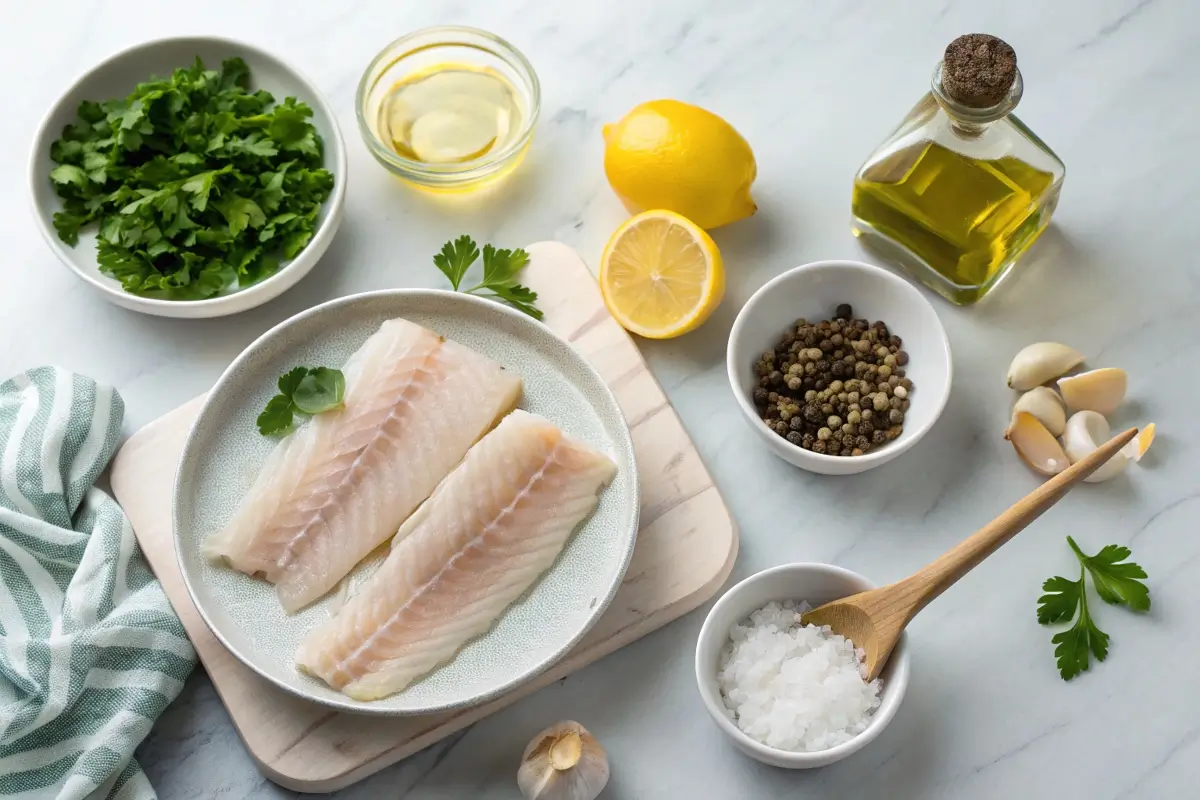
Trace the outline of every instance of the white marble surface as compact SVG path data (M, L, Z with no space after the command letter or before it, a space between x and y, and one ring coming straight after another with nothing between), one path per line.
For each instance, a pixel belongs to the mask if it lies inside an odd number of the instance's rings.
M889 730L861 754L832 768L800 775L762 767L734 752L702 712L690 665L701 611L340 795L349 798L516 798L514 771L526 739L544 724L571 717L587 724L608 747L614 767L608 798L1186 798L1200 780L1200 697L1188 666L1200 658L1200 542L1195 528L1200 435L1194 409L1200 386L1194 355L1200 343L1195 214L1200 7L1191 0L816 2L386 2L59 2L5 3L0 12L0 75L5 119L0 134L0 373L51 361L116 385L127 400L129 432L207 388L245 343L274 323L319 301L360 290L439 284L428 257L447 239L464 231L507 246L553 237L575 246L593 264L623 211L602 178L600 126L642 100L666 95L700 103L729 118L754 146L759 166L757 217L716 232L730 275L727 300L708 326L684 339L642 346L727 497L744 536L735 578L789 560L829 560L886 582L919 567L1035 485L1000 436L1010 397L1001 376L1014 350L1034 339L1061 339L1133 374L1126 422L1156 420L1162 432L1146 468L1106 486L1082 488L935 604L912 625L913 677L907 699ZM1016 45L1027 84L1020 114L1059 153L1069 168L1056 225L1039 244L1027 273L987 304L968 311L937 304L955 347L957 380L948 409L934 432L901 460L863 476L837 479L803 474L767 454L745 430L724 378L724 343L734 313L756 287L785 268L814 259L860 255L846 226L851 176L862 158L923 92L941 47L972 29L996 33ZM220 33L254 41L302 64L338 111L351 156L346 223L322 264L296 288L266 307L226 320L188 322L144 317L103 303L56 262L30 223L25 177L27 148L40 115L75 75L114 50L153 37L194 32ZM500 197L478 207L450 208L404 190L371 162L354 129L353 92L362 67L389 38L444 21L474 24L508 37L530 57L544 82L543 118L528 162ZM1074 566L1062 536L1071 531L1088 547L1127 542L1150 572L1154 609L1144 620L1108 607L1098 612L1113 641L1109 661L1067 685L1054 672L1050 634L1033 619L1041 579ZM138 753L163 798L268 798L291 796L257 774L206 677L199 671Z

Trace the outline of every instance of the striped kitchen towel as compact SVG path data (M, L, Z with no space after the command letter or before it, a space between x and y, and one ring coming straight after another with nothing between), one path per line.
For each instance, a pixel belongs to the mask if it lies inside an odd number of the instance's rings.
M144 563L129 524L117 503L93 485L116 448L125 406L116 391L61 369L41 366L0 384L0 796L26 798L155 798L155 792L131 756L160 713L179 692L195 663L195 654L157 581Z

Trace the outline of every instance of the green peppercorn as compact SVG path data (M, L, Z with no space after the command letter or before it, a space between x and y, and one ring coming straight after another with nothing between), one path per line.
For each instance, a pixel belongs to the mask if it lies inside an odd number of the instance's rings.
M897 366L897 361L896 356L890 353L884 357L884 365L893 368Z
M860 411L856 410L851 410L846 418L848 423L857 425L862 421L862 417Z
M780 419L786 422L792 418L792 413L785 408L780 411Z
M797 391L801 389L802 383L801 378L793 376L788 379L787 384L788 388L793 391Z
M839 417L835 415L830 415L826 422L829 428L833 429L840 428L844 421Z
M814 401L817 395L817 391L811 389L806 391L804 395L804 399L806 403L810 403Z
M828 427L822 427L817 431L817 436L818 440L823 441L828 441L832 435L832 430Z
M887 378L891 376L892 368L885 364L877 368L879 377Z
M889 401L886 395L880 393L876 393L873 398L873 406L875 411L880 412L886 411L889 407Z

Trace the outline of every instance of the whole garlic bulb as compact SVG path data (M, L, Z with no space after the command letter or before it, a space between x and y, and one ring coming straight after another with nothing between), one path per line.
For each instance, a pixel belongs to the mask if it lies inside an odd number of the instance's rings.
M610 774L606 751L584 727L573 721L563 721L542 731L533 738L524 752L518 774L518 785L526 800L594 800L605 788Z

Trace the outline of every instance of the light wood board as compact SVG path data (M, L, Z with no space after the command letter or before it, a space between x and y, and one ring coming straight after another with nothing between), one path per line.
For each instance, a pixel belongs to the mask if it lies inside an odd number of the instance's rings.
M729 576L738 550L738 534L729 513L684 428L629 336L608 314L591 273L572 248L550 241L528 247L532 259L522 279L538 292L547 325L574 345L598 370L614 392L630 426L641 476L641 525L637 546L623 584L604 617L560 663L507 696L474 708L423 717L381 718L341 713L295 697L267 682L231 655L209 631L190 600L176 562L170 515L174 475L185 438L204 398L195 399L136 432L116 455L111 472L112 489L129 517L143 551L170 598L248 750L268 778L296 791L327 792L345 787L558 680L674 620L712 597Z

